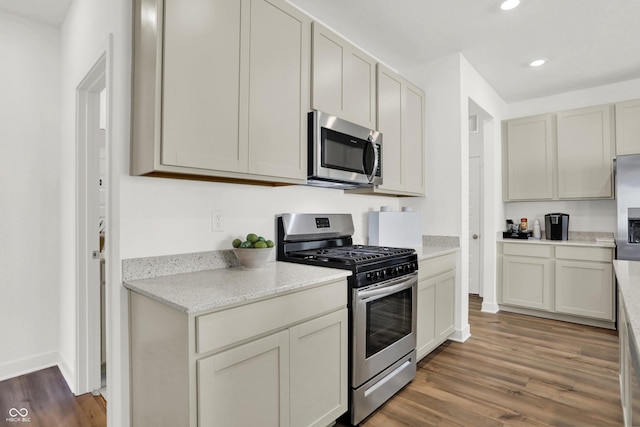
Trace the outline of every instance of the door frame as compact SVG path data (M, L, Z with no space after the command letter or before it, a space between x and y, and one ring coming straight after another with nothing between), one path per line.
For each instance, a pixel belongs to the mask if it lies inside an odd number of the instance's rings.
M478 180L479 178L478 186L479 198L478 213L477 211L479 225L477 231L479 235L478 250L478 256L476 261L478 264L478 275L477 279L478 283L478 293L481 298L484 294L484 250L483 246L484 234L484 169L483 155L478 156L469 156L469 163L471 163L472 159L478 159ZM472 240L471 229L470 231L470 237ZM470 182L468 186L472 186ZM471 175L468 176L471 180ZM471 209L471 204L470 206L469 212ZM482 142L484 143L484 138Z
M110 48L108 47L101 51L99 56L76 89L76 212L77 216L76 227L77 244L76 249L76 363L76 395L99 391L101 384L100 367L101 363L100 344L100 259L92 259L92 251L99 250L98 228L99 176L99 147L91 130L98 125L100 102L100 91L106 89L106 123L105 138L106 146L110 147L110 116L109 112L110 98L110 88L108 75ZM106 149L107 171L109 168L109 149ZM110 212L108 196L106 202L106 212ZM109 321L109 311L105 310L107 326ZM108 230L109 214L104 229Z

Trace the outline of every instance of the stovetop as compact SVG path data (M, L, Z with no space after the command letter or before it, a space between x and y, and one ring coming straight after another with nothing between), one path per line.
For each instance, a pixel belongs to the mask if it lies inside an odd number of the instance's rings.
M318 262L325 262L329 264L339 264L348 266L375 261L383 261L395 257L412 254L416 251L412 249L358 245L348 246L327 248L319 248L315 249L290 252L288 255L293 258L311 260Z
M418 268L417 255L414 249L353 244L352 236L354 229L351 214L284 214L277 218L278 237L277 242L277 260L353 271L349 279L350 287L360 287L416 272Z

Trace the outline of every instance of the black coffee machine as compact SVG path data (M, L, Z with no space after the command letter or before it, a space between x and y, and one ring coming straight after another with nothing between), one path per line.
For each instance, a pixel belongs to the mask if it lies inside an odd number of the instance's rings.
M545 215L545 236L547 240L568 240L569 220L569 215L562 213L550 213Z

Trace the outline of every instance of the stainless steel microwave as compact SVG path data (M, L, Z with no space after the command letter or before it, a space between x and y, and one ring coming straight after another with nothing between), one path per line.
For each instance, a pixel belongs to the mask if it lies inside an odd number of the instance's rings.
M311 111L308 116L308 185L338 188L354 188L382 184L382 134L377 131L352 123L319 111Z

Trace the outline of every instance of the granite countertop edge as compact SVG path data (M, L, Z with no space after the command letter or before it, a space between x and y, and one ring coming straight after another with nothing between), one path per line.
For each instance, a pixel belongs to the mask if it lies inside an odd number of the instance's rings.
M247 270L240 267L222 268L141 279L123 281L125 288L163 304L186 314L199 314L251 303L328 283L348 277L351 271L273 261L266 264L264 268Z
M640 354L640 348L638 345L640 341L640 261L613 260L613 264L619 289L626 309L627 317L627 321L631 331L636 349L636 354Z
M460 248L459 247L443 246L424 246L416 248L415 247L419 262L422 261L457 252Z
M603 247L604 248L616 248L616 245L613 233L605 232L569 232L569 240L548 240L544 238L538 239L528 238L530 239L524 239L504 238L501 231L497 233L497 243L516 243L537 244L541 244L563 246Z

